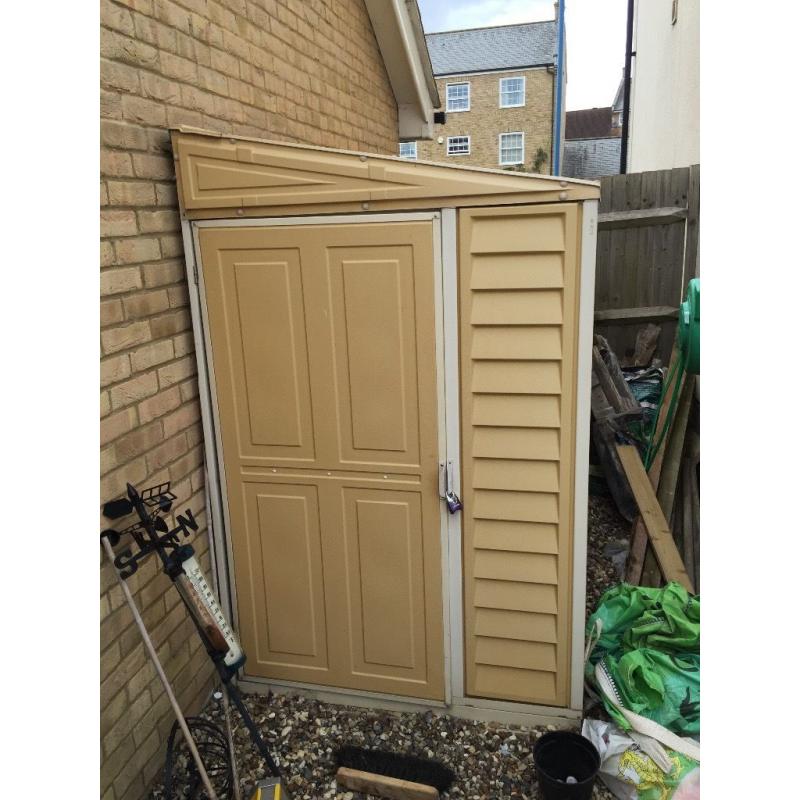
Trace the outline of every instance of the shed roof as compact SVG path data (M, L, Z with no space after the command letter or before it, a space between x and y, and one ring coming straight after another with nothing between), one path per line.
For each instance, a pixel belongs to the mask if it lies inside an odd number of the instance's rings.
M612 120L612 107L607 107L576 110L566 113L565 140L593 138L602 138L611 136Z
M599 198L599 183L527 173L408 160L395 157L233 136L185 127L173 129L172 138L181 208L187 218L218 218L233 215L256 216L452 207L472 205L574 201Z
M443 75L520 68L553 63L557 45L557 30L555 20L435 33L426 34L426 38L434 75Z

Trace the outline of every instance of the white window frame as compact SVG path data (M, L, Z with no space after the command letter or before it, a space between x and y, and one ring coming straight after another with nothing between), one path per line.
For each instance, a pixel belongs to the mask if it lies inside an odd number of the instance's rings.
M447 156L452 156L471 155L471 139L470 135L457 135L447 137L446 144L446 151ZM466 139L467 147L466 151L450 152L451 143L450 145L452 139Z
M500 133L498 136L498 161L501 166L508 166L521 164L525 164L525 135L524 131L514 131L510 132ZM522 156L520 161L503 161L503 137L513 135L517 135L521 136L521 146Z
M507 76L499 79L499 108L511 108L524 107L526 104L526 76ZM514 103L504 104L503 99L503 83L509 80L522 80L522 103Z
M399 157L408 160L417 160L418 156L417 141L410 142L399 142L398 153ZM402 150L403 146L409 146L409 145L413 146L413 155L403 155Z
M459 82L447 83L446 86L446 113L458 113L470 111L471 107L471 86L469 81L457 81ZM451 108L450 101L449 90L451 86L467 86L467 94L466 96L467 104L466 108Z

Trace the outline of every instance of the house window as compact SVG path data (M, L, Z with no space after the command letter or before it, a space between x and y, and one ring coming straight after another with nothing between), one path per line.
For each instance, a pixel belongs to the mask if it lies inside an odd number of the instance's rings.
M458 83L456 84L447 84L446 89L446 112L470 111L470 83Z
M499 83L500 89L500 108L520 107L525 105L525 77L516 77L514 78L501 78Z
M470 136L455 136L447 138L447 155L466 155L470 154Z
M499 163L502 165L514 165L524 163L524 132L513 132L499 135Z
M417 142L401 142L399 145L399 157L412 160L417 160Z

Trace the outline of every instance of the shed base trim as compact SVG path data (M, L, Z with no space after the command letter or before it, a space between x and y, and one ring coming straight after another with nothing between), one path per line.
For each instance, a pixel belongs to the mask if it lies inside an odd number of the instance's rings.
M422 713L430 711L465 719L529 727L547 725L566 728L575 726L582 716L582 712L578 710L536 705L488 701L471 698L454 698L451 704L427 700L401 699L392 696L366 692L356 692L334 688L245 677L238 680L238 687L244 694L266 694L270 691L279 694L298 694L321 702L397 712Z

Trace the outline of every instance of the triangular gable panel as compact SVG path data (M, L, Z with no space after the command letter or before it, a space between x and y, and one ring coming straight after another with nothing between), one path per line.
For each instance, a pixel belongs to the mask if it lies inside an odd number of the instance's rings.
M315 207L357 203L379 204L388 201L455 200L459 198L517 196L516 202L530 202L537 193L541 202L568 198L559 196L569 186L569 200L598 197L597 184L538 176L505 173L501 171L448 166L297 145L179 132L172 134L182 206L186 212L217 209L226 217L225 208L243 210L306 205ZM302 208L296 208L293 213L302 213Z

